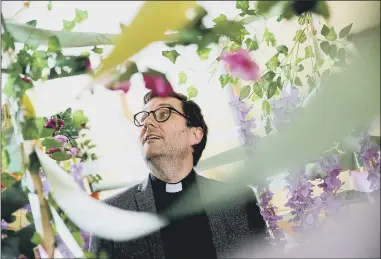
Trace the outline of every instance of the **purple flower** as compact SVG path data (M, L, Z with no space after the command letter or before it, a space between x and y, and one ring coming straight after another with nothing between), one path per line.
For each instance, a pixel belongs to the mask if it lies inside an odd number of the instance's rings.
M62 144L63 144L69 141L68 137L67 137L63 135L57 135L52 138L57 141L58 141Z
M83 241L83 244L82 248L88 250L89 248L90 237L90 233L85 231L80 231L81 236Z
M251 143L252 141L251 136L252 138L252 131L256 126L255 122L255 118L252 118L248 120L245 119L247 115L253 107L253 105L248 107L245 102L241 101L239 97L237 96L233 96L233 99L229 103L230 106L236 108L238 112L238 133L240 137L244 142L246 144Z
M7 230L8 228L8 223L2 219L1 222L1 230Z
M77 182L81 189L85 191L85 189L83 179L83 165L80 161L79 163L73 164L70 167L71 175L75 182Z
M74 255L67 246L62 239L60 235L58 235L56 239L57 244L57 248L63 256L65 258L74 258Z
M76 156L78 153L78 149L74 147L72 148L68 150L67 149L67 154L72 156Z
M380 188L380 154L379 156L380 149L377 145L371 142L370 137L367 131L361 133L360 143L360 157L362 160L364 165L364 169L368 172L367 180L370 181L370 190L376 190Z
M284 86L282 90L282 98L276 100L272 100L268 101L272 104L273 118L273 125L275 128L279 127L279 126L281 122L289 119L300 102L299 93L299 89L296 88L289 85L288 86Z
M32 210L31 209L31 205L30 204L26 204L23 208L25 210L27 211L25 212L31 212Z
M58 130L64 126L64 120L60 119L50 118L50 120L49 118L44 126L44 128L52 128L56 130Z
M51 190L51 185L49 180L46 176L42 170L40 170L40 177L42 182L43 192L46 197Z

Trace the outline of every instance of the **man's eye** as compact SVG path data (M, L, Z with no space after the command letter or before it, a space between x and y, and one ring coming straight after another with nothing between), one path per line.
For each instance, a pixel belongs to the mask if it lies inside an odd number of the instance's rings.
M158 112L157 115L158 120L162 120L167 118L169 114L170 113L166 110L162 110Z

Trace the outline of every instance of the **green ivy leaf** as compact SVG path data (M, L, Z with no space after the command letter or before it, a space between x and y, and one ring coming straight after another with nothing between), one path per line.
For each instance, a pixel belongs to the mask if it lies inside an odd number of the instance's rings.
M63 30L66 31L70 31L75 27L76 23L75 21L71 21L63 20Z
M297 86L303 86L303 85L300 78L298 77L296 77L294 81L294 84Z
M267 118L265 127L265 131L268 136L271 132L272 130L272 128L270 118Z
M81 236L80 231L75 231L77 232L73 232L72 234L74 238L78 244L79 246L83 246L84 244L84 243Z
M305 47L305 59L312 57L314 57L314 55L313 51L312 46L309 46Z
M22 127L22 133L25 141L26 140L31 140L38 139L40 135L40 132L39 127L37 127L35 118L31 118L33 119L28 119L21 123Z
M337 37L336 33L333 27L331 27L328 34L325 38L329 41L334 41L338 38Z
M240 90L240 99L242 100L246 98L250 95L251 90L251 86L249 85L247 85L243 87Z
M224 14L220 14L217 18L213 19L213 23L214 21L216 25L219 24L225 23L229 21L228 20L227 18Z
M337 46L334 44L333 43L330 47L329 51L329 55L331 59L335 59L337 52Z
M267 81L271 81L275 78L276 74L271 70L269 70L263 77L263 79Z
M228 49L231 51L233 51L241 49L241 45L235 42L232 42L232 43L229 47Z
M37 20L32 20L25 23L27 24L35 28L36 28L37 22Z
M48 46L48 52L58 52L62 50L62 49L61 45L57 36L54 35L49 37Z
M187 81L187 75L182 71L183 72L179 72L178 76L179 80L179 84L185 84Z
M51 158L58 161L63 161L67 160L71 158L71 156L66 153L62 151L58 151L60 152L56 152L51 154Z
M252 102L254 102L261 99L262 98L255 93L253 93L252 96Z
M6 31L2 35L2 49L4 53L10 49L15 50L14 39L10 33Z
M324 24L321 30L321 35L323 36L327 36L328 35L330 31L329 27L328 27Z
M41 132L40 133L40 138L52 137L53 133L54 133L55 129L51 128L42 128Z
M211 50L211 48L206 48L200 49L200 47L197 51L198 57L199 55L200 60L207 60L209 56L209 54Z
M8 79L3 90L3 92L4 92L6 96L10 97L15 95L14 88L14 84L16 80L15 75L11 74L8 78Z
M86 51L82 52L81 51L80 56L90 57L88 56L90 56L90 52Z
M189 86L187 89L188 96L188 100L189 100L196 97L198 94L198 90L193 86Z
M219 78L220 84L221 82L221 87L223 88L225 87L227 83L229 83L232 79L229 75L225 74L222 74Z
M5 185L7 187L5 188L10 188L12 185L16 183L16 179L9 174L4 172L5 173L1 173L1 183Z
M236 8L242 10L244 12L248 10L249 8L249 1L236 1Z
M304 66L301 64L299 64L297 72L300 72L304 70Z
M288 50L287 46L283 45L279 45L278 47L277 45L277 49L276 47L278 53L281 53L285 55L286 57L288 54Z
M103 48L100 48L96 46L93 46L95 47L91 50L95 53L100 54L104 53L103 52Z
M250 51L254 51L258 49L259 47L258 42L255 36L254 40L249 38L246 39L245 42L246 45L248 50Z
M303 30L299 30L297 31L296 32L296 33L293 39L293 41L301 43L304 43L307 39L307 37L304 31Z
M352 27L353 23L351 23L351 24L343 28L339 33L339 38L343 38L346 37L349 33Z
M119 82L120 80L121 82L130 80L131 78L134 74L139 72L137 66L135 62L130 62L126 64L127 68L127 71L122 74L119 78ZM163 76L165 79L165 75L161 73L160 72L160 76Z
M62 147L62 144L60 142L53 139L47 138L45 138L42 142L41 144L46 147L47 151L48 150L52 148L58 148Z
M281 64L280 63L278 59L278 54L274 55L271 59L267 61L265 65L266 65L267 68L272 70L276 71L277 67Z
M328 55L330 47L330 43L326 41L324 41L320 43L320 47L326 55Z
M267 14L275 5L279 3L279 1L257 1L256 4L256 9L257 9L259 13L263 14Z
M324 17L325 19L329 19L329 10L328 5L326 1L317 1L316 7L315 7L313 12Z
M282 90L283 86L281 79L281 77L279 76L276 81L277 88L280 90Z
M337 53L337 57L339 60L344 62L346 57L346 52L344 48L340 48Z
M271 105L267 100L263 100L262 105L262 110L265 115L270 115L271 113Z
M162 51L162 55L167 58L174 64L175 64L177 57L181 55L175 50L170 50L172 51Z
M36 232L34 232L32 238L31 237L31 242L37 246L38 245L43 244L43 238Z
M254 93L260 97L261 99L263 96L263 90L261 86L258 82L255 82L253 85L253 89Z
M276 40L274 34L269 31L268 28L265 28L263 35L263 39L265 40L267 45L270 47L274 47L276 44Z
M271 82L268 87L267 94L267 99L271 99L274 95L276 91L277 87L277 83L275 82Z
M78 128L82 128L82 126L81 125L88 122L88 117L85 116L83 112L83 110L76 110L75 112L74 110L73 117L73 125Z
M47 6L48 10L51 11L52 9L52 1L49 1L48 5Z
M81 10L76 8L75 11L76 15L75 13L75 22L80 23L81 23L88 18L88 12L85 10Z
M297 64L303 61L304 59L305 58L301 58L299 57L295 59L295 64Z

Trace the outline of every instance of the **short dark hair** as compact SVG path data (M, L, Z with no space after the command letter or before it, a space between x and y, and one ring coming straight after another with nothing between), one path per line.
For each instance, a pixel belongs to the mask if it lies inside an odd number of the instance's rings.
M182 104L182 108L185 115L188 119L186 124L188 128L194 127L198 127L202 128L203 132L203 137L201 141L197 144L193 146L194 150L193 157L193 166L196 166L201 157L202 153L205 148L207 141L208 128L205 122L200 108L198 104L193 101L188 99L185 95L172 91L167 97L172 97L180 100ZM151 91L144 95L144 105L145 105L154 98L158 96Z

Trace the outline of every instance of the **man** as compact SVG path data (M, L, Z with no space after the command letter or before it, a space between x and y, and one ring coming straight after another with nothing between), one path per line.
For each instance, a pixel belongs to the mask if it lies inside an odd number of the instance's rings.
M187 100L186 96L174 92L165 98L156 96L152 92L145 94L143 111L134 115L134 124L141 128L140 138L142 155L150 171L149 176L141 183L105 200L106 203L123 209L156 213L169 217L170 224L161 230L141 238L125 242L117 242L106 240L93 236L90 242L90 251L99 254L100 250L105 250L110 258L214 258L221 257L232 249L237 247L254 234L263 238L266 231L266 224L262 217L253 191L247 187L247 195L239 202L217 209L206 208L201 212L186 216L178 217L171 213L171 206L182 198L193 185L197 186L196 199L202 200L203 194L203 185L212 183L223 188L226 184L197 175L193 168L198 162L206 145L208 129L199 106L195 102ZM185 208L188 204L182 204Z

